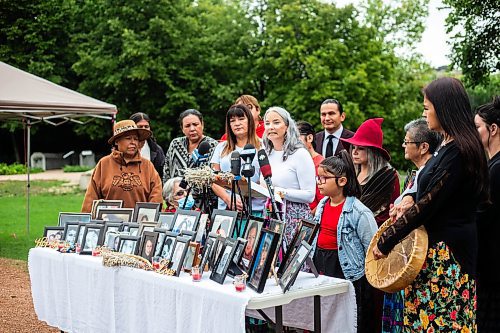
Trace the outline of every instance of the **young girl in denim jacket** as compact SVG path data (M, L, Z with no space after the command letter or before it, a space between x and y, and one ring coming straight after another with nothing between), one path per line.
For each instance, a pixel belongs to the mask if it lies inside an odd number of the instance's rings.
M316 212L315 219L320 226L315 248L314 263L319 272L325 275L349 280L353 283L356 295L358 332L376 332L372 318L373 309L372 290L365 276L365 255L370 242L377 229L377 225L371 211L357 199L361 193L360 186L357 180L352 160L348 152L344 150L339 155L330 157L322 161L318 168L317 182L320 193L325 196L320 202Z

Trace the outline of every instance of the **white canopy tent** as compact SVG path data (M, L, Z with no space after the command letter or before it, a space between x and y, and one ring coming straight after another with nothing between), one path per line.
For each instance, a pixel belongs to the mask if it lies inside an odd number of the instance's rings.
M80 124L84 124L90 120L83 121L78 118L91 118L113 119L118 111L115 105L109 104L68 89L4 63L0 61L0 121L11 120L21 120L25 122L27 127L27 164L28 168L27 179L27 231L29 235L30 219L30 157L31 153L30 140L30 126L40 122L45 122L57 126L67 122L74 122Z

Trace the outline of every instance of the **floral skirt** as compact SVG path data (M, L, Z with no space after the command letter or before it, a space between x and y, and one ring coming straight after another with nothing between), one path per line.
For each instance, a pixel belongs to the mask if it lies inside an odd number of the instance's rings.
M404 332L477 332L476 319L476 289L475 280L469 278L468 274L464 273L448 247L444 242L440 242L429 248L426 260L419 274L413 283L405 289L404 299L405 303L404 314Z

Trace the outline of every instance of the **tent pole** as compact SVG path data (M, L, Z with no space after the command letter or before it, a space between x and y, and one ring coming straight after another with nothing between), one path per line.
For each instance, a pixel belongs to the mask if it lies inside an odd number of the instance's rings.
M31 123L29 117L27 120L27 231L28 237L29 239L30 227L30 171L31 167L30 156L31 152L30 141L30 131Z

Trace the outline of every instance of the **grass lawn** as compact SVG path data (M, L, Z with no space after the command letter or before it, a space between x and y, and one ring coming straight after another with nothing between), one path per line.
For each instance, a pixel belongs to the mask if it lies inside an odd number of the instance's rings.
M84 193L75 188L71 188L65 187L61 181L31 181L30 212L30 231L28 237L27 230L27 221L26 217L27 211L26 186L26 182L22 181L6 181L0 183L0 257L27 260L28 250L34 246L34 240L43 236L44 226L57 226L59 212L79 212L84 197Z

